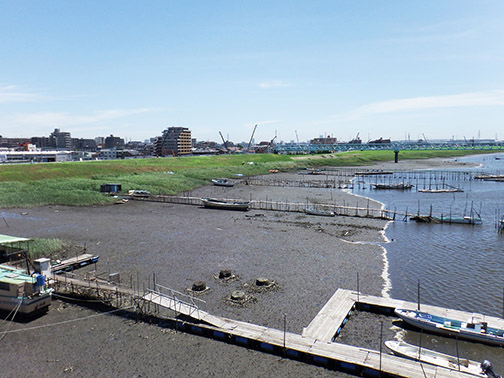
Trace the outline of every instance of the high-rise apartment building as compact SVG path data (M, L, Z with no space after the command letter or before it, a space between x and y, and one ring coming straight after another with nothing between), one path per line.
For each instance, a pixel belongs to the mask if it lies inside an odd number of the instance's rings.
M169 127L163 131L162 136L157 138L155 142L155 150L157 156L179 156L191 154L192 150L191 151L192 143L191 136L191 132L188 128L182 127Z

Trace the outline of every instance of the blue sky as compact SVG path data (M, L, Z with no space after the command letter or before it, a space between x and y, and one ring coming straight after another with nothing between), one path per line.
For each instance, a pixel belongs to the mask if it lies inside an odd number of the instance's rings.
M144 1L0 0L0 135L7 137L48 136L55 127L71 133L73 137L92 138L111 134L131 140L142 140L159 135L168 126L187 126L198 140L220 140L219 132L236 142L248 140L256 123L256 140L268 140L277 135L279 140L296 140L296 130L301 141L322 135L331 135L342 140L351 140L358 132L364 141L381 137L394 139L441 138L504 138L504 0L374 1L274 1Z

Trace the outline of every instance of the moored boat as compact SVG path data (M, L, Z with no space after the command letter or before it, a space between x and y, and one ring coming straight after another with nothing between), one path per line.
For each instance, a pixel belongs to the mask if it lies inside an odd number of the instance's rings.
M458 188L443 188L439 189L419 189L418 192L425 193L450 193L463 192L463 190Z
M480 377L488 377L483 371L480 363L478 362L466 359L461 359L450 355L427 349L401 341L389 341L385 341L385 344L395 355L407 358L458 371Z
M402 183L395 183L391 184L371 184L371 185L374 189L383 190L387 189L392 190L407 190L412 188L413 186L412 184Z
M52 289L45 288L45 277L39 274L31 276L18 269L4 265L0 265L0 310L10 311L14 310L21 314L30 315L39 312L45 311L51 303L51 297Z
M247 211L250 205L249 201L225 200L216 199L210 198L201 198L203 205L208 208L231 210Z
M333 211L325 210L320 210L312 208L306 208L305 207L304 212L309 215L324 216L332 217L336 215L335 214Z
M228 187L232 187L234 186L234 182L229 180L225 178L220 178L222 179L213 179L211 180L214 185L219 186Z
M461 339L495 345L504 346L504 330L487 326L488 323L480 320L475 316L465 322L415 310L399 309L395 309L395 314L408 324L430 332L448 336L457 337Z
M422 223L442 223L457 224L480 225L482 224L482 220L480 217L468 216L460 217L442 216L420 215L415 215L409 219Z

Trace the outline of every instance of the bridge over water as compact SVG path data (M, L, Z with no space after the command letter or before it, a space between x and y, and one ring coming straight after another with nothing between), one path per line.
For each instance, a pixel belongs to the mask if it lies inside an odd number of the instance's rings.
M504 150L504 141L498 141L492 142L486 141L482 142L478 141L461 143L452 141L440 142L406 142L378 143L354 144L349 143L333 144L319 144L297 143L281 144L275 145L275 153L295 154L333 152L357 151L372 150L389 150L393 151L414 150L500 150Z

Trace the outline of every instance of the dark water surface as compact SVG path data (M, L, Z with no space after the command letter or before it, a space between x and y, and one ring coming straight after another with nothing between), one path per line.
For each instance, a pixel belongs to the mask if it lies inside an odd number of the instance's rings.
M504 212L504 182L474 180L460 172L482 172L496 174L504 174L504 153L458 159L462 161L482 164L474 168L428 171L422 174L396 173L392 176L368 177L355 186L353 193L371 198L384 203L387 209L427 215L432 210L433 215L469 216L472 210L480 213L483 225L444 224L428 224L398 219L387 226L386 235L390 242L384 244L389 262L389 273L392 287L389 293L391 297L416 302L418 298L418 285L420 281L420 298L423 303L500 317L504 317L504 234L499 234L496 227L497 220ZM504 348L488 347L473 343L459 342L459 355L478 360L485 358L490 359L499 370L500 375L504 373ZM418 345L422 336L424 346L454 354L456 349L453 340L430 335L422 335L413 331L402 332L405 340ZM407 182L416 186L410 191L386 190L372 190L370 183ZM418 188L450 185L464 190L463 192L438 194L417 192Z

